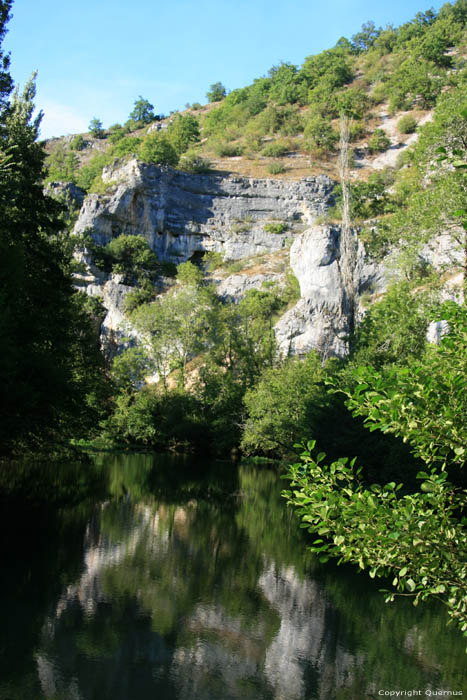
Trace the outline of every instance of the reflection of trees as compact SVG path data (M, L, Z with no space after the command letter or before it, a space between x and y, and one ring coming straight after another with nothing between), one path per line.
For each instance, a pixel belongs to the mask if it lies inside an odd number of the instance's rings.
M98 472L105 476L112 498L91 512L75 509L54 525L69 545L52 538L47 564L55 579L55 602L43 625L47 602L38 605L29 628L33 639L43 627L36 653L33 683L31 652L26 682L17 673L8 675L10 688L21 689L21 700L101 697L118 700L154 698L233 699L316 700L363 697L377 687L425 687L427 680L456 688L455 662L460 666L459 649L441 627L436 611L421 612L409 606L385 606L373 583L334 567L316 566L307 554L292 510L288 510L280 497L281 484L276 471L219 463L202 469L182 459L175 469L153 455L113 456L98 460ZM73 567L63 556L65 546L74 551ZM440 638L449 642L445 653L439 646ZM433 632L440 637L429 643Z

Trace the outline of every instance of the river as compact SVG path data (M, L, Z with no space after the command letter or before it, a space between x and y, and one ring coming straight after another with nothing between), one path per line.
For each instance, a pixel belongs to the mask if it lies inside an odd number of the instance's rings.
M460 633L446 625L447 616L441 605L431 604L414 608L407 599L386 605L378 583L351 568L319 563L306 551L306 537L279 492L288 485L279 479L276 468L226 462L204 463L192 459L143 454L97 455L92 465L40 466L3 472L0 481L3 492L14 482L7 498L3 497L1 514L0 655L0 700L375 700L396 691L426 697L441 690L466 694L464 645Z

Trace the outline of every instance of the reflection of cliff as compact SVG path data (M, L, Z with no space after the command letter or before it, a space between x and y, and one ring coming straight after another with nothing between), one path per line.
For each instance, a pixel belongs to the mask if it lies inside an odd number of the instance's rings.
M124 540L114 542L98 532L92 538L90 525L85 536L89 543L84 554L84 570L79 580L76 584L69 585L57 604L56 613L57 619L64 612L69 604L77 602L86 614L91 615L95 612L98 603L106 598L102 588L102 574L110 568L116 568L123 564L126 559L134 555L137 547L148 527L157 530L158 516L153 514L150 508L138 507L137 516L132 521L125 533ZM129 505L124 505L119 508L121 518L125 520L125 512L129 510ZM159 546L167 546L167 537L159 539Z
M280 614L281 624L278 634L267 650L264 667L265 675L274 690L274 699L279 700L297 700L307 697L310 689L306 687L306 678L313 678L313 696L323 700L334 697L337 689L345 686L352 675L352 669L362 661L351 654L337 643L335 632L335 621L331 619L335 614L321 586L311 579L299 579L293 567L278 569L271 563L265 570L259 582L259 586L271 604Z
M238 500L190 500L185 504L134 505L127 500L111 501L101 507L86 532L82 575L65 589L43 627L41 643L36 654L37 675L45 698L83 700L122 700L162 698L166 700L327 700L363 698L381 680L385 649L391 659L385 680L388 687L399 678L416 688L422 684L402 646L418 612L411 609L401 628L391 626L380 609L389 610L376 594L357 605L354 599L362 596L362 582L330 573L331 583L311 577L296 524L278 497L279 484L273 471L239 468Z

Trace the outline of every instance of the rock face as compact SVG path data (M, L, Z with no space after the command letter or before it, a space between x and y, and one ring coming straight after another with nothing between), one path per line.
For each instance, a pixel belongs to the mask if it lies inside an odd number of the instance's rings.
M290 265L299 282L301 297L297 304L283 316L275 327L277 340L282 354L303 355L313 349L318 350L323 357L335 356L342 357L347 353L346 339L350 332L352 320L349 301L346 297L343 266L344 256L340 226L313 226L295 239L290 252ZM383 280L381 272L376 266L368 265L365 261L365 251L353 232L354 251L353 286L357 304L359 295L371 287L382 286Z
M213 174L195 175L147 164L133 160L123 165L104 169L103 179L112 191L107 195L92 194L87 197L75 227L75 234L90 230L96 242L103 245L122 233L144 236L159 259L179 263L206 251L216 251L233 260L283 249L292 235L310 225L318 215L325 212L332 201L333 182L326 176L307 178L299 182L269 179L254 179ZM264 229L270 221L283 222L287 228L282 234L271 233Z
M343 356L346 352L346 338L350 330L349 303L344 282L345 254L338 226L320 226L315 223L318 215L325 213L332 202L333 182L326 176L303 179L299 182L269 179L262 180L213 174L194 175L133 161L106 169L102 178L109 184L109 195L92 194L85 199L74 233L90 232L96 243L103 245L122 233L144 236L160 259L177 263L198 257L207 251L218 251L227 259L236 260L290 248L290 265L300 284L301 297L297 304L285 314L275 327L281 353L302 355L315 348L324 356ZM91 275L86 278L88 293L100 296L108 312L102 331L103 344L116 343L129 333L122 311L122 300L127 291L116 280L104 283ZM283 283L284 274L233 275L219 284L219 295L237 302L250 288L259 288L266 282ZM363 247L355 239L352 282L357 296L370 287L381 286L381 274L377 269L366 264ZM272 233L267 226L273 222L286 224L284 233Z

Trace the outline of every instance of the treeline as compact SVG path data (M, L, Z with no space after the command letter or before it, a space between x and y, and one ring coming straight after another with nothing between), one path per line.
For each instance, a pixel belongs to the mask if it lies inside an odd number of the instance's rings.
M2 334L2 360L0 370L0 384L2 395L0 403L0 447L2 455L67 449L71 436L89 430L102 413L106 394L103 365L92 321L86 309L85 298L73 291L72 285L69 241L66 231L67 214L63 206L44 194L42 184L45 173L43 147L36 142L42 114L33 118L35 90L34 78L26 84L23 92L13 91L13 83L9 71L9 56L0 51L0 228L0 326ZM0 44L4 37L12 1L0 1Z

